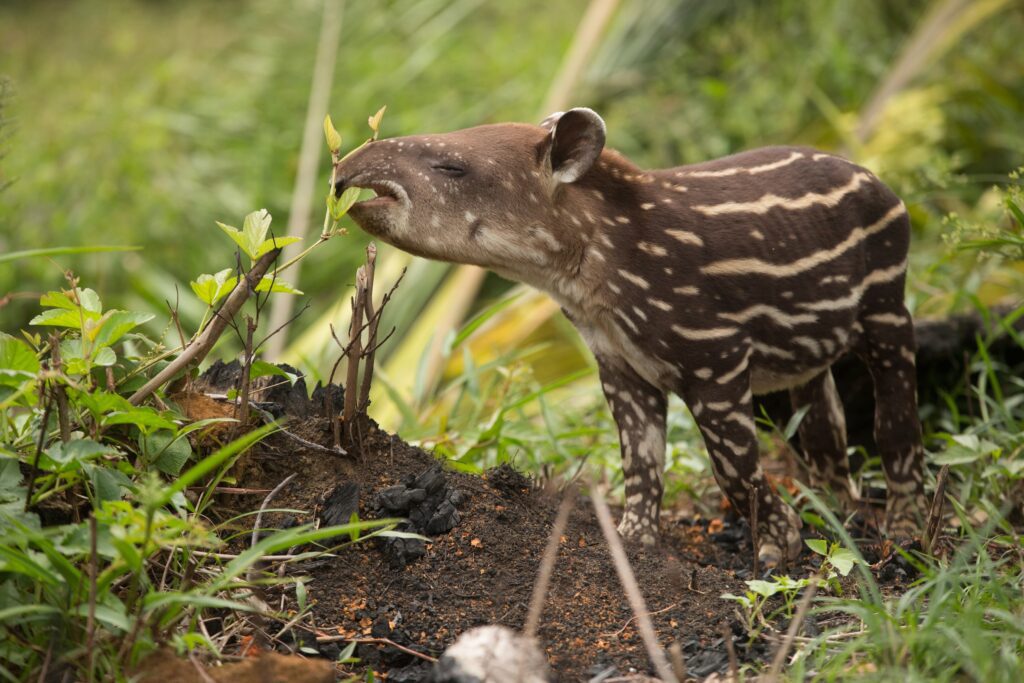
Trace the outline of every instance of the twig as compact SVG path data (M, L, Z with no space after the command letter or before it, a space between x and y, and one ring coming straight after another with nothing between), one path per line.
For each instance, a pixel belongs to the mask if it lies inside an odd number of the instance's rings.
M363 326L363 317L365 310L365 301L367 286L367 272L365 266L361 266L356 273L356 290L352 300L352 316L350 321L349 338L349 347L351 351L348 356L347 375L345 384L343 418L350 444L355 445L355 432L353 428L357 406L359 386L358 382L359 364L361 353L361 333Z
M280 253L281 249L272 249L260 258L245 277L240 279L221 307L203 331L180 355L128 399L132 405L137 405L190 364L201 362L213 347L234 315L239 311L261 280L263 276Z
M609 633L603 633L600 635L607 637L616 637L622 634L636 618L635 615L629 618L617 631ZM652 616L666 612L678 606L678 602L669 605L661 609L648 612L648 615Z
M523 630L523 635L530 639L535 639L537 633L554 565L557 558L561 537L564 533L575 498L575 490L571 487L564 494L556 515L541 562L537 578L530 601L527 618Z
M945 499L945 490L948 477L949 465L945 464L941 468L937 476L935 493L930 508L924 534L922 538L922 548L926 554L931 554L940 526Z
M760 549L759 520L759 499L757 489L751 484L746 482L746 486L750 500L750 524L753 558L753 575L755 579L760 578L760 562L759 553Z
M239 401L237 405L238 422L234 428L243 429L248 424L251 381L251 369L254 358L253 339L257 324L256 320L251 316L246 315L246 322L247 330L243 348L244 360L242 367L242 372L239 379Z
M399 644L388 638L383 637L375 638L350 638L343 636L319 636L315 639L317 643L350 642L354 642L360 644L378 644L390 646L406 653L430 662L436 662L437 659Z
M604 492L600 486L591 486L591 499L603 534L609 547L610 554L629 603L637 619L638 630L653 665L659 677L666 683L678 683L669 666L664 653L660 647L654 627L646 608L642 594L634 576L620 538L614 526L610 512L604 498Z
M39 470L39 462L46 437L48 424L52 406L52 398L49 392L45 391L45 380L40 380L40 400L44 402L44 406L43 415L41 421L39 438L34 456L29 478L26 495L24 510L29 511L37 477Z
M770 681L777 681L783 665L793 644L794 640L806 617L819 585L820 577L815 575L810 578L809 584L798 606L795 614L789 625L785 637L774 658L768 676Z
M366 290L364 296L364 305L366 318L369 322L369 325L363 373L357 404L357 412L365 412L368 405L373 374L377 335L380 317L375 314L373 302L373 289L377 251L375 243L371 242L366 247L367 260L366 265Z
M294 472L283 480L272 490L267 495L262 502L257 512L251 537L251 545L255 546L259 539L259 532L263 514L272 499L293 479L297 476L298 472ZM247 578L252 581L251 575Z

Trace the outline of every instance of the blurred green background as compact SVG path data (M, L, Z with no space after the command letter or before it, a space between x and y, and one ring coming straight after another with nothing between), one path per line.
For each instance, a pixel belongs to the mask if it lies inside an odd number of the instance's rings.
M328 108L349 149L367 136L366 117L387 103L382 132L387 137L510 120L538 121L558 74L563 99L597 109L608 122L609 144L650 168L696 162L758 145L800 143L841 152L873 169L907 199L916 231L908 296L916 315L938 315L1024 292L1021 264L957 254L943 238L955 232L946 215L956 212L959 226L1004 221L994 188L1024 162L1024 3L1013 0L621 0L395 0L338 2L341 20ZM324 8L322 0L6 1L0 4L0 76L4 77L0 194L0 252L56 246L111 244L142 246L140 252L25 259L0 264L0 329L15 332L36 313L39 293L65 285L61 269L71 268L112 307L163 312L177 299L184 329L193 330L204 310L188 288L189 279L235 265L233 246L213 221L239 225L245 213L266 207L283 233L292 197ZM510 406L534 405L565 377L569 398L601 411L587 355L563 319L540 297L522 293L466 339L452 337L461 322L506 296L511 285L491 275L479 287L440 265L415 261L397 294L384 326L398 329L378 360L377 416L388 426L461 452L489 447ZM298 282L310 307L291 327L282 357L322 377L338 355L326 324L345 329L344 311L367 238L352 226L350 234L322 245L305 260ZM311 236L318 234L329 170L327 151L319 138L319 175L312 189ZM543 399L533 413L548 419L550 448L560 449L558 436L597 438L582 425L551 425ZM388 288L405 257L382 244L377 292ZM600 6L614 11L595 28L582 20ZM584 58L578 74L565 65L574 43ZM237 353L237 340L226 337L216 357ZM425 352L437 341L444 364ZM530 451L514 438L502 447ZM171 332L162 322L152 332Z

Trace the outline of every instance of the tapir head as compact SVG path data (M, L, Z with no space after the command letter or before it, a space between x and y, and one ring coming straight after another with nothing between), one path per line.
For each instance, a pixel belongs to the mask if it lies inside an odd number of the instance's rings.
M539 126L512 123L481 126L443 134L402 137L372 142L337 164L335 193L354 186L372 189L378 196L355 204L349 214L367 232L405 251L428 258L487 267L515 276L526 270L555 267L558 260L582 249L580 238L566 232L566 188L580 182L595 166L605 144L605 124L591 109L579 108L550 116Z

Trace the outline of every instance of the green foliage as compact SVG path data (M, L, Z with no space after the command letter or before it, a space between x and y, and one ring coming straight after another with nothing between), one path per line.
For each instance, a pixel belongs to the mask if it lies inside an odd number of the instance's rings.
M793 616L796 602L800 592L811 583L808 579L794 579L784 576L773 576L771 580L747 580L743 582L749 587L742 596L728 593L719 596L723 599L736 601L742 609L747 630L752 640L756 638L763 624L780 616L790 620ZM764 611L767 602L774 596L782 596L782 605L766 615Z

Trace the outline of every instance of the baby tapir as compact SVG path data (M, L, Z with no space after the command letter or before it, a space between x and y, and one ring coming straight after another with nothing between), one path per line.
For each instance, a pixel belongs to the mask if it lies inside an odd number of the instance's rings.
M606 124L593 110L578 108L549 116L540 126L513 123L481 126L449 133L388 139L371 143L337 165L335 192L354 186L373 189L377 197L353 205L350 215L366 231L399 248L424 257L485 267L548 292L578 329L597 359L602 385L619 431L627 497L619 532L652 544L657 538L665 446L666 396L671 391L683 397L701 430L719 486L737 509L749 515L756 495L761 557L767 563L783 562L800 552L799 517L773 493L759 464L751 395L787 389L794 407L810 406L798 430L812 477L847 501L856 499L847 464L843 409L829 366L848 350L863 358L873 378L877 406L875 432L888 487L887 519L892 533L914 529L923 499L921 430L917 415L913 326L903 302L910 225L904 204L868 170L835 156L800 147L769 147L691 166L645 171L605 146Z

